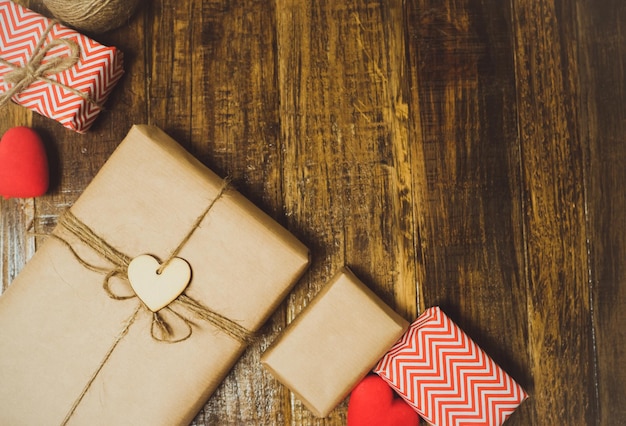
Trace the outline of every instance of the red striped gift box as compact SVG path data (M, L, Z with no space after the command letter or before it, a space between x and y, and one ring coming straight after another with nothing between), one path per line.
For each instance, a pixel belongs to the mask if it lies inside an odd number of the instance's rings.
M67 128L83 133L92 125L113 88L123 74L123 54L114 47L106 47L71 29L8 0L0 0L0 105L10 100L57 121Z
M525 391L436 306L427 310L412 324L404 335L385 355L373 370L391 385L426 421L436 426L501 425L527 397Z

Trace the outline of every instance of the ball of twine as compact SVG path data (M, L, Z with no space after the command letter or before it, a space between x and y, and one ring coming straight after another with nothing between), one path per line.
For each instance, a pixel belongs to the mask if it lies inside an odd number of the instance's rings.
M52 14L62 22L80 31L91 33L103 33L121 26L125 24L133 14L141 0L44 0L43 2Z

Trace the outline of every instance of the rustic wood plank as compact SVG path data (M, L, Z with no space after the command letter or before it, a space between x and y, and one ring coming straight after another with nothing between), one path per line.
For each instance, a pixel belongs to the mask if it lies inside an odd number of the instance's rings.
M366 6L376 13L364 23L358 11L354 16L357 26L357 54L365 55L363 65L368 69L370 76L377 84L366 90L358 89L353 96L364 96L370 91L371 105L361 100L352 104L362 119L357 121L366 132L362 136L365 140L376 137L385 149L379 151L379 158L375 160L381 169L382 181L378 189L373 189L372 201L375 207L371 211L372 217L364 224L357 221L353 224L362 228L351 231L358 235L347 237L347 250L355 260L347 260L356 269L357 259L372 257L366 271L361 271L362 276L376 283L393 294L386 297L388 303L409 320L413 320L417 315L417 273L415 264L417 239L413 211L415 203L413 191L411 148L409 136L409 90L407 78L406 31L403 2L392 0ZM383 271L375 266L383 260L389 262L389 270ZM359 244L358 234L367 236L367 244Z
M5 199L0 196L0 294L6 289L33 254L35 250L35 239L28 236L27 231L34 221L35 215L35 204L34 199ZM24 108L14 104L10 104L5 106L2 112L3 116L0 122L0 137L13 126L25 126L30 127L32 114ZM47 145L47 141L43 141Z
M591 257L590 262L597 369L596 388L598 403L597 424L605 425L616 424L626 417L626 385L626 374L623 368L626 350L626 272L623 267L626 256L626 195L623 187L626 180L626 74L626 34L623 27L626 22L626 6L623 1L582 1L577 12L578 31L581 49L581 112L580 116L581 138L589 143L586 167L588 188L586 197L589 214L589 241Z
M27 237L27 227L32 226L35 216L35 203L33 199L18 200L14 199L5 199L0 196L0 260L1 264L0 283L0 295L9 285L35 251L35 239ZM12 127L19 126L32 127L32 113L23 107L10 103L3 107L0 117L0 137ZM20 1L16 2L24 6L28 6L27 2ZM45 142L47 151L50 143Z
M587 36L576 32L581 11L569 2L544 0L535 2L513 1L513 11L522 165L525 241L527 254L529 372L533 378L531 423L561 424L594 423L597 417L590 297L584 187L586 138L581 136L580 78L581 66L577 48L577 38Z
M291 321L339 267L346 264L377 293L409 318L415 315L414 232L411 211L412 199L407 112L403 23L401 1L363 1L306 3L288 0L279 0L277 6L278 58L282 141L284 152L284 191L289 221L308 231L305 240L313 250L313 265L304 282L290 298L288 316ZM345 424L345 401L324 420L315 419L298 401L294 401L289 424Z
M165 0L154 5L150 38L154 43L148 54L150 74L148 97L149 120L164 129L218 174L232 177L236 188L275 218L282 221L281 181L277 79L276 72L275 16L272 2L264 0L245 1L239 4L223 0L182 2ZM282 406L287 397L284 389L261 369L259 358L261 353L284 327L284 310L279 309L264 329L264 338L248 350L195 419L193 424L281 424L285 421Z
M407 1L411 90L410 113L416 199L414 213L419 224L419 275L420 310L437 304L470 335L489 355L526 388L530 387L531 380L526 368L527 360L525 341L527 337L525 288L519 147L517 134L516 97L508 5L502 2L440 1ZM513 424L526 424L528 407L521 407L509 421Z
M522 238L519 222L519 164L514 103L515 95L509 40L507 36L507 7L498 2L474 9L472 2L451 2L439 5L411 2L408 10L412 43L410 47L414 96L416 152L420 167L416 168L416 186L420 195L416 209L420 221L421 251L424 278L421 288L425 307L437 303L448 310L449 314L468 321L466 328L469 332L475 325L486 334L485 346L512 357L517 357L519 334L524 335L524 318L516 307L524 304L522 253L518 245ZM505 343L511 333L508 348L501 348L502 341L488 342L501 333ZM510 334L505 332L507 327L513 327Z
M35 242L34 238L28 236L26 231L32 224L35 216L34 199L9 199L11 200L0 199L0 256L2 269L0 276L0 294L5 290L21 270L25 264L35 252Z

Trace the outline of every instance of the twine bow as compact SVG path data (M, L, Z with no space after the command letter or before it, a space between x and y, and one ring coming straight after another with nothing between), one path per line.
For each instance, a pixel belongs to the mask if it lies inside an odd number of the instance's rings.
M193 332L192 326L193 322L184 312L192 315L211 324L229 336L246 345L254 341L255 337L254 333L228 318L213 311L198 301L183 292L172 302L160 311L152 312L151 337L157 341L169 343L177 343L189 339ZM54 233L50 235L66 246L81 265L90 270L104 274L102 286L107 295L114 300L124 300L138 297L131 291L127 294L123 294L114 288L114 279L128 280L127 272L131 257L114 248L74 215L71 211L67 211L59 220L59 225L114 266L110 268L105 268L91 264L82 258L68 241ZM139 304L126 321L120 332L72 406L61 425L66 425L100 372L117 346L121 342L136 319L143 310L150 311L139 298ZM192 225L190 230L177 247L163 263L161 268L165 267L170 260L174 258L186 243L216 202L220 199L228 188L229 182L225 182L217 195ZM186 326L186 331L182 337L176 337L171 325L170 320L178 321ZM165 316L162 311L168 312L169 321Z
M21 67L4 59L0 58L0 64L5 65L13 70L4 75L4 81L10 85L10 89L0 96L0 107L5 105L14 96L21 93L36 81L43 81L51 85L63 88L82 98L86 101L96 106L101 107L93 98L87 94L72 87L66 85L48 77L67 70L76 65L80 57L80 48L77 42L71 39L55 39L50 42L45 44L47 38L52 29L58 22L52 19L43 33L33 51L31 56L25 65ZM44 61L48 53L55 48L63 45L69 49L69 54L64 56L58 56L48 60Z
M155 340L170 343L177 343L188 339L192 334L192 321L181 313L183 309L195 316L210 323L233 338L245 344L251 343L254 339L253 333L249 331L237 323L211 310L200 302L187 295L183 292L172 302L160 311L152 313L151 335ZM71 252L80 264L90 270L105 274L102 286L106 294L114 300L125 300L138 297L131 289L126 295L114 288L113 279L117 279L128 282L127 270L132 258L113 247L68 210L59 220L59 225L77 238L114 266L110 269L94 265L84 260L66 240L54 234L51 235L64 244ZM192 225L190 230L161 266L160 270L164 269L167 265L179 252L186 243L216 202L220 199L228 188L227 181L217 195ZM162 313L164 309L186 326L186 332L181 338L174 335L173 329ZM140 308L149 309L140 301Z
M60 241L69 249L80 264L90 270L105 274L102 285L104 291L113 300L125 300L138 297L130 290L126 295L114 287L113 280L116 278L128 283L127 270L132 258L117 250L102 239L92 230L68 210L59 220L59 225L77 237L104 258L113 264L113 268L105 268L91 264L83 259L66 240L53 234L53 237ZM186 326L186 332L181 336L176 337L172 327L161 312L152 312L151 336L155 340L168 343L177 343L188 339L192 334L192 321L173 307L181 308L208 322L235 339L248 345L253 339L253 333L231 320L211 310L198 301L183 293L163 309L180 322ZM174 257L170 255L169 259L162 263L161 269ZM144 307L142 302L139 307Z

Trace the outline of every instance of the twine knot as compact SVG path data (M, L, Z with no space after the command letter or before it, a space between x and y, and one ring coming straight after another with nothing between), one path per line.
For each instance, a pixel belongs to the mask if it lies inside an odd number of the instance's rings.
M212 310L188 295L182 293L159 312L151 312L152 318L150 333L154 340L167 343L179 343L191 338L193 321L187 314L205 321L245 346L256 340L255 332L251 331L234 321ZM113 247L72 213L69 209L59 220L59 226L90 248L113 265L113 267L100 267L92 264L81 257L67 240L53 233L51 237L64 244L82 266L90 270L104 274L102 286L107 295L114 300L124 300L138 297L133 292L124 294L113 288L112 279L116 278L124 282L128 281L128 267L131 257ZM130 328L142 311L149 310L140 300L137 307L126 321L122 329L68 412L61 426L67 424L102 369L108 361L117 346L127 334ZM230 186L230 180L226 179L216 195L201 214L196 219L186 235L163 263L166 266L188 241L218 200L222 198ZM186 331L177 336L172 325L176 321Z
M31 84L38 76L38 71L33 65L29 63L24 67L15 69L15 70L5 75L5 81L13 85L24 84L27 86ZM27 82L26 84L23 82Z
M20 87L27 87L35 81L35 80L62 72L70 68L76 64L79 58L80 52L78 44L74 40L66 39L55 39L44 47L37 45L33 54L27 63L22 67L11 65L14 69L4 76L5 81L14 85L20 85ZM70 49L69 55L61 57L56 57L44 63L43 60L50 50L60 45L64 45Z
M39 80L60 87L73 93L82 98L88 102L100 106L89 95L50 78L47 77L60 73L69 69L77 63L80 57L80 48L77 42L71 39L55 39L44 46L46 40L51 30L59 22L52 20L41 36L37 44L33 50L32 55L24 66L20 66L0 58L0 64L5 65L13 70L4 75L4 80L12 86L11 88L0 96L0 106L6 104L11 98L27 89L30 85ZM66 46L69 50L68 55L58 56L45 61L46 56L52 49L62 46Z
M248 344L255 340L254 333L246 329L238 323L211 310L198 301L182 293L175 300L158 312L152 312L153 319L151 329L151 335L155 340L170 343L176 343L189 339L192 334L192 321L172 307L176 307L212 324L223 332L244 344ZM132 258L112 246L68 210L59 219L58 224L77 238L114 266L112 267L102 267L96 266L86 261L77 253L69 242L55 234L50 235L66 246L82 266L90 270L104 274L102 288L112 300L125 300L138 297L131 289L129 293L120 290L112 281L121 281L128 284L128 267ZM160 271L174 258L189 240L202 221L209 213L217 201L221 199L230 186L230 182L227 178L216 196L196 219L188 232L178 245L161 265ZM182 322L186 331L182 336L175 336L172 327L162 314L170 316L170 321Z

